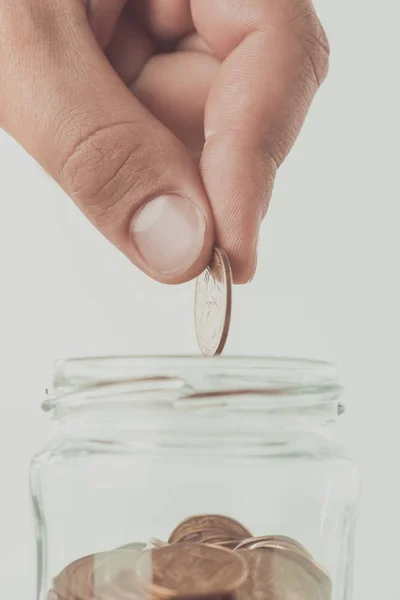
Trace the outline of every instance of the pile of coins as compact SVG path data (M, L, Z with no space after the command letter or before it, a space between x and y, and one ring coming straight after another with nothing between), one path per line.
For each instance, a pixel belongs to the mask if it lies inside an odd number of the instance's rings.
M229 517L218 515L200 515L187 518L171 533L168 543L153 539L148 544L134 543L114 550L85 557L71 564L53 580L53 586L48 595L48 600L289 600L331 600L331 582L329 576L321 566L317 564L306 548L292 538L280 535L270 535L255 537L240 523Z

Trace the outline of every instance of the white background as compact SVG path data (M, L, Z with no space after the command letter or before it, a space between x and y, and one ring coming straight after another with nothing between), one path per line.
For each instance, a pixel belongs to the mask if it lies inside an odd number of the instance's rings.
M331 75L319 95L297 145L279 175L274 198L263 230L258 275L251 286L235 289L233 324L227 353L295 355L331 359L339 363L346 388L347 413L338 427L338 433L358 456L364 468L364 493L357 540L355 600L398 599L400 478L399 319L399 151L399 4L394 0L318 0L318 7L332 43ZM115 353L197 353L192 322L193 285L167 288L145 278L97 233L43 171L11 140L0 132L0 290L0 469L0 596L9 600L34 599L35 557L28 492L28 459L46 434L48 424L38 408L49 380L49 365L58 356Z

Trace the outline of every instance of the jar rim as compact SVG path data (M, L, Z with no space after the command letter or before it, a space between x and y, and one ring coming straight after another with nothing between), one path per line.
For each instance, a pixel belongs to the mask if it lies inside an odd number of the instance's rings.
M41 405L46 412L103 402L111 395L119 395L117 399L135 404L137 398L147 394L146 402L148 406L155 403L160 404L160 394L164 396L164 404L178 408L211 406L227 406L231 408L246 396L246 409L262 408L294 404L305 406L329 404L336 409L336 416L344 410L338 402L342 389L338 382L336 365L326 361L302 358L255 356L220 356L210 358L192 355L123 355L119 356L99 356L62 359L55 362L52 391Z

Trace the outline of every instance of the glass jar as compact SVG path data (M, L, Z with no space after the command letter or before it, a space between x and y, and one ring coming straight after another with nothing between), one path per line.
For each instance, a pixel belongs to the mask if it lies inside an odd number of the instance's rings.
M351 594L354 531L360 479L358 469L343 448L332 440L331 429L342 409L335 368L328 363L292 359L173 357L119 357L69 360L56 363L53 390L42 406L55 419L57 432L44 449L31 460L31 487L37 531L38 557L38 600L132 600L172 598L198 598L237 600L350 600Z

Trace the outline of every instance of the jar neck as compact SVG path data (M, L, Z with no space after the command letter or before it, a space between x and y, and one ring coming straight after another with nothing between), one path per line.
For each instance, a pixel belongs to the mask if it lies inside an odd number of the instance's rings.
M339 400L341 389L338 385L332 365L307 361L272 359L208 359L184 357L180 358L127 358L64 361L56 365L54 381L54 393L45 400L42 406L71 431L94 429L123 432L136 431L169 435L183 435L199 436L206 433L212 436L227 436L247 432L258 433L316 429L336 420L341 411Z

